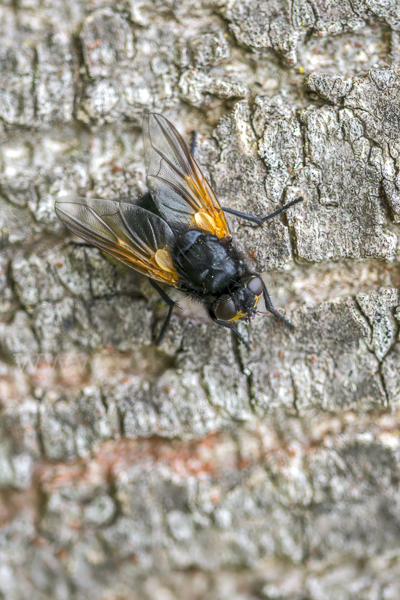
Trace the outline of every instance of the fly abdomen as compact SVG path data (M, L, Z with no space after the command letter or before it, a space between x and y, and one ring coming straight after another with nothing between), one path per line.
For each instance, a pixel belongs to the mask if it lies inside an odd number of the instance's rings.
M177 237L172 254L174 265L185 286L205 295L219 294L225 290L231 281L236 279L237 265L228 243L210 234L206 234L193 229L181 234Z

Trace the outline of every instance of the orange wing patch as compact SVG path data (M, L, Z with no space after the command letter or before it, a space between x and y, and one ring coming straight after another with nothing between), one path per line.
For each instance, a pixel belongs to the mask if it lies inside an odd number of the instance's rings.
M155 254L154 254L147 259L141 260L138 255L131 252L129 247L122 242L120 249L118 247L108 250L104 249L105 251L121 260L123 258L130 263L132 267L146 275L164 283L176 287L179 277L175 270L171 256L167 249L158 249Z
M143 134L148 187L156 200L157 206L167 222L173 223L177 222L188 227L197 227L222 239L227 239L231 237L223 212L213 191L182 137L173 125L164 117L156 113L147 113L144 118L144 125Z
M134 253L128 245L120 239L117 245L110 246L103 244L96 244L100 249L143 274L157 280L170 286L176 287L179 277L174 268L171 256L167 249L158 249L156 253L148 258L141 258L138 254Z
M156 253L151 257L158 266L160 268L168 273L177 277L177 276L170 253L165 249L158 249Z
M128 266L147 276L167 285L177 287L179 276L174 267L170 251L174 239L172 232L168 229L168 225L157 216L134 204L122 203L113 200L87 199L72 196L56 201L56 212L60 219L72 232ZM132 224L141 223L140 234L135 231Z
M230 233L225 218L224 214L210 187L203 176L201 182L198 176L199 169L192 169L196 178L196 183L191 176L186 177L185 180L189 188L200 200L203 208L195 213L193 225L210 233L222 239L231 238ZM195 162L192 156L191 159Z

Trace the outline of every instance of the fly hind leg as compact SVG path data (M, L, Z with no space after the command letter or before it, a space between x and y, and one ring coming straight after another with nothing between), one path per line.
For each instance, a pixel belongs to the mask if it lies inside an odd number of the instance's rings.
M94 248L96 247L92 244L85 242L83 242L71 240L69 242L68 240L68 245L75 248Z
M152 286L159 294L164 301L169 307L169 311L156 341L156 345L157 347L161 345L167 331L172 315L173 310L177 303L171 299L168 295L156 282L151 279L148 280Z
M197 133L194 129L191 133L191 137L190 152L194 158L194 154L196 150L197 144Z

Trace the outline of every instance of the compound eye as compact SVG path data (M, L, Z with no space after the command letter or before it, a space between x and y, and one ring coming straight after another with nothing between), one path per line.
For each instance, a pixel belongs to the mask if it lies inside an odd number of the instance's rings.
M235 305L232 299L228 299L222 303L215 309L215 314L218 320L228 321L232 319L236 316L236 310Z
M259 277L253 277L247 284L248 289L256 296L260 296L262 294L263 290L263 282L261 278Z

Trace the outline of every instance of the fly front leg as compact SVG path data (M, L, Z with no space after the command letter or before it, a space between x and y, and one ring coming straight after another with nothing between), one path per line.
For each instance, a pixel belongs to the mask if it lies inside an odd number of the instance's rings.
M280 214L284 212L296 204L304 201L304 198L305 197L301 196L286 204L281 208L268 215L262 219L263 223L270 219L271 219Z
M251 351L252 348L249 344L234 325L235 324L225 321L219 320L214 317L210 315L214 323L221 326L231 330L245 346L248 351Z
M284 212L299 202L305 201L302 196L288 203L279 209L270 214L265 217L261 218L255 216L240 212L230 208L224 207L221 209L226 213L228 213L244 219L248 221L253 222L261 226L267 221Z
M164 338L171 320L173 310L177 303L169 297L167 293L153 280L149 278L149 281L152 286L159 294L166 304L169 306L169 310L167 316L163 325L160 333L156 341L156 346L160 346Z
M221 207L225 214L226 213L242 218L248 221L253 222L260 226L264 225L263 224L263 219L260 218L255 216L240 212L230 208L225 207Z
M270 297L264 282L263 283L263 296L265 304L266 309L272 314L281 322L287 326L291 331L295 330L295 326L291 323L273 307Z

